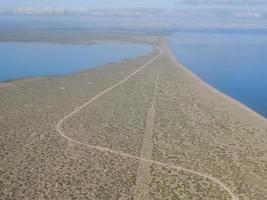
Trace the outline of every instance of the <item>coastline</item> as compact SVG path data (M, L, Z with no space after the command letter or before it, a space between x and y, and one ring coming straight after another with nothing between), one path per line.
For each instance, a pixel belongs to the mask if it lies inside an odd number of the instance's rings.
M208 90L242 109L245 110L253 116L259 119L265 123L267 123L267 118L258 113L251 108L239 101L233 98L222 92L205 81L180 62L175 56L170 47L169 42L169 38L163 37L158 38L154 37L149 38L149 37L142 36L140 37L135 37L128 39L118 40L114 39L104 40L96 40L96 39L72 42L71 43L65 42L58 42L46 40L42 41L18 41L16 42L26 43L30 42L35 43L62 44L81 45L88 45L107 44L120 43L139 44L150 45L153 49L150 53L142 55L137 57L131 58L124 58L127 59L138 59L138 57L147 56L154 53L158 50L158 47L163 48L167 50L170 56L173 61L193 78L208 89ZM45 78L72 75L81 73L88 70L93 69L107 65L108 63L102 65L91 68L81 70L76 72L64 74L54 74L42 76L36 76L30 77L32 76L17 79L13 79L0 81L0 88L8 87L13 85L15 83L25 82L32 81ZM122 60L115 62L118 63L122 61ZM7 43L11 41L6 41ZM6 42L2 41L0 42Z
M152 51L145 54L134 57L132 57L124 58L114 63L119 63L123 61L124 60L132 60L140 58L138 57L143 57L151 55L155 53L156 51L156 45L152 42L141 42L129 40L127 41L120 41L112 40L106 41L102 40L96 41L98 40L95 40L91 41L86 41L70 43L62 42L56 43L58 42L46 41L41 41L37 42L33 41L22 41L17 43L37 43L52 44L73 45L90 45L111 44L134 44L147 45L151 47ZM66 76L71 75L82 73L85 71L89 71L93 69L101 67L105 67L106 65L110 64L108 61L107 63L86 68L73 72L62 74L55 74L36 76L30 76L14 79L12 79L0 80L0 88L11 86L15 83L33 81L37 79L49 78ZM1 41L0 41L1 44L3 42ZM6 41L9 42L11 41Z
M92 195L105 193L134 197L134 190L137 184L139 167L142 162L150 163L152 168L146 168L144 176L151 180L150 187L145 188L145 193L158 195L160 199L166 199L165 192L169 189L168 197L177 193L186 195L182 199L204 196L208 199L244 199L267 195L264 183L266 173L262 164L266 150L266 122L255 116L237 102L218 91L195 75L178 61L167 46L167 40L159 38L151 55L140 57L102 66L98 69L51 78L44 77L40 80L22 84L14 84L18 88L4 88L0 90L1 105L0 122L2 126L1 143L5 160L0 166L4 174L3 183L3 197L36 199L41 194L53 194L52 199L65 199L66 187L71 186L69 191L81 199L84 194L78 190L90 191L85 193ZM152 154L147 158L139 158L142 150ZM46 186L35 191L35 181ZM54 185L57 181L63 185L54 193ZM10 173L14 176L15 182L9 182ZM149 144L151 149L141 148ZM244 188L240 188L240 182L245 184ZM72 174L76 174L74 183ZM200 187L198 191L190 189ZM103 186L109 189L102 190ZM108 176L102 175L107 172ZM82 184L77 184L76 180Z
M244 110L254 117L258 118L258 119L267 124L267 119L263 116L258 113L244 104L235 99L220 91L211 85L206 82L185 66L179 62L179 61L175 56L171 50L171 49L168 48L168 52L171 58L176 64L176 65L182 69L196 81L198 82L211 92L216 95L222 98L230 103L235 105Z

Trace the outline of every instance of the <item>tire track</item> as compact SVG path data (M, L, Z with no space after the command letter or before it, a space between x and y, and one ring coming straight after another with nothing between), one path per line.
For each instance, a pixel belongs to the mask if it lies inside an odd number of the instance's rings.
M155 113L155 109L156 97L158 89L158 82L160 73L158 70L154 86L154 92L151 107L149 108L147 120L146 124L146 128L145 135L142 148L140 157L142 158L151 160L153 148L153 137L154 127ZM144 200L148 199L147 195L149 190L149 186L151 178L150 173L150 169L151 163L149 162L140 162L138 170L138 173L136 182L136 186L135 190L134 199L139 200Z
M153 164L164 167L170 169L180 170L199 176L210 180L216 183L223 189L231 196L232 200L238 200L238 197L223 183L219 180L211 176L198 172L178 166L173 165L160 162L149 159L134 156L121 152L112 150L104 147L91 145L78 141L75 140L65 135L64 131L62 129L62 125L66 119L70 118L73 115L78 112L85 107L92 103L105 94L122 84L149 65L159 58L165 51L168 52L168 50L163 49L165 50L160 49L160 51L158 55L157 55L134 72L129 75L122 80L110 87L100 93L70 113L64 117L57 123L56 128L57 132L64 138L68 141L75 144L84 146L88 148L97 150L106 153L106 152L124 157L130 159L132 159L143 162Z

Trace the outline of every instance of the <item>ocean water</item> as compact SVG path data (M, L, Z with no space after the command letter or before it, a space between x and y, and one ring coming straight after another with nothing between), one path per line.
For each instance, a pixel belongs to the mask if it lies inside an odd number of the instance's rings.
M115 43L109 44L81 45L60 44L40 43L11 43L0 43L0 81L25 78L26 77L31 77L51 75L59 75L77 72L82 70L96 67L105 64L119 61L123 59L137 57L152 52L153 50L152 46L141 44L133 44L127 43L119 44Z
M172 50L179 61L204 80L219 90L241 102L267 118L267 35L262 34L215 33L185 33L180 32L173 35L171 40Z

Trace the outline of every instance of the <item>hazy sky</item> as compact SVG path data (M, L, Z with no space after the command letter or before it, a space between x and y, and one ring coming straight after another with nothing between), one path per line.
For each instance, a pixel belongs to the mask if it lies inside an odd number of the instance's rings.
M19 7L59 7L68 8L75 7L98 8L112 8L110 9L119 8L134 8L138 7L157 8L165 8L169 9L176 8L183 8L188 7L195 8L199 9L208 7L223 8L243 8L250 7L259 8L267 5L266 0L131 0L133 1L125 0L0 0L0 9L13 9Z
M59 16L70 16L74 15L94 17L98 19L102 17L108 18L113 17L123 20L131 18L132 19L149 20L149 25L153 25L161 24L166 25L169 20L169 24L173 24L183 26L189 24L196 26L208 27L212 26L221 27L267 27L267 0L0 0L0 15L11 14L18 14L29 15L36 14L40 15ZM133 20L128 22L133 24Z
M144 7L152 7L171 8L173 4L173 0L135 0L131 1L123 0L0 0L0 5L2 9L12 9L12 8L28 6L33 7L45 6L46 7L62 7L66 8L75 7L85 7L83 6L90 8L123 8Z

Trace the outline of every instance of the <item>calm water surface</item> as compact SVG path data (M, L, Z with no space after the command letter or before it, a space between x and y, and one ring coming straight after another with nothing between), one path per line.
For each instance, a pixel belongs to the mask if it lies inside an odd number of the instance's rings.
M172 38L172 49L178 60L185 64L188 68L199 76L204 80L218 89L230 96L238 100L267 118L267 35L251 34L236 34L194 33L175 33Z
M30 77L50 75L58 75L76 72L82 70L113 62L117 62L123 59L137 57L152 52L152 47L148 45L138 44L107 44L85 45L55 44L43 43L0 43L0 80L21 79L21 78Z

